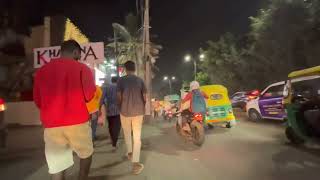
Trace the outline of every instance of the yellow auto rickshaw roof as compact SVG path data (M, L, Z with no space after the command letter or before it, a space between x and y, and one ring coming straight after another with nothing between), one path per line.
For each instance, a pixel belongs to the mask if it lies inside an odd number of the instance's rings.
M212 92L221 93L225 94L229 92L228 91L227 88L222 85L207 85L205 86L201 86L200 89L205 92Z
M227 105L231 104L228 96L228 92L227 88L221 85L209 85L205 86L201 86L200 89L209 96L209 99L207 101L207 106L218 106ZM210 96L214 94L220 94L222 95L221 99L212 99Z
M320 66L318 66L310 68L297 71L292 72L287 76L290 78L294 78L306 76L315 75L319 75L320 73Z

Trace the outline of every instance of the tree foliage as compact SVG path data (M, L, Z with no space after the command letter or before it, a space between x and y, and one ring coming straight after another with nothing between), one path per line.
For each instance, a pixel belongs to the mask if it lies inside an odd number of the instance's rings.
M209 75L210 80L214 83L222 84L228 87L231 91L242 90L253 88L261 88L270 83L278 81L285 80L288 73L294 70L301 69L317 65L319 65L320 51L320 2L317 0L272 0L267 8L261 9L256 17L250 17L250 31L247 36L244 44L228 32L217 41L209 41L207 47L202 51L206 54L206 58L202 65L202 70Z
M242 80L240 75L240 67L242 66L241 55L241 51L237 46L235 37L232 34L228 33L223 36L216 42L210 41L207 43L208 47L201 52L204 53L206 58L205 59L201 66L202 70L207 73L211 83L216 84L222 84L228 87L235 88L240 88Z
M117 42L113 42L109 44L108 45L108 46L116 49L117 53L117 59L119 64L123 64L127 61L130 60L134 61L137 65L137 72L139 76L143 77L144 71L144 65L142 55L142 48L143 44L142 39L142 33L139 29L138 21L138 17L132 14L128 14L125 19L125 25L117 24L119 23L114 23L112 24Z
M203 72L198 72L196 78L198 82L199 82L201 86L208 85L212 84L211 83L210 79L208 74Z

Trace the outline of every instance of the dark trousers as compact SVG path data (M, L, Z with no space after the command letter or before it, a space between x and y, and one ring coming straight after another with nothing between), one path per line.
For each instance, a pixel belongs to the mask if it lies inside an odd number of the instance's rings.
M121 127L120 115L116 115L118 116L108 116L107 118L109 126L109 131L111 138L112 142L112 146L115 147L116 147L120 131Z
M98 115L99 115L97 111L96 113L90 114L91 125L92 131L92 137L93 141L97 140L97 136L96 134L98 123Z

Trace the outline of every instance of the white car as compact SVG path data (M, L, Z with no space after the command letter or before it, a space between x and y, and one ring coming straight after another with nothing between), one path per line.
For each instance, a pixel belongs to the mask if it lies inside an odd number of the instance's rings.
M249 101L246 106L247 114L250 120L257 121L264 119L271 119L282 120L286 118L286 114L283 105L283 93L284 89L285 81L283 81L276 83L272 84L263 90L261 94L255 99Z

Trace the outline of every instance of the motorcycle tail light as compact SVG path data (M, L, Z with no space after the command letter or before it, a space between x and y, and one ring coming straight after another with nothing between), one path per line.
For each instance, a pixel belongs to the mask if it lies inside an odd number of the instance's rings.
M198 121L202 121L203 119L203 118L202 114L199 113L195 113L194 116L194 120Z

